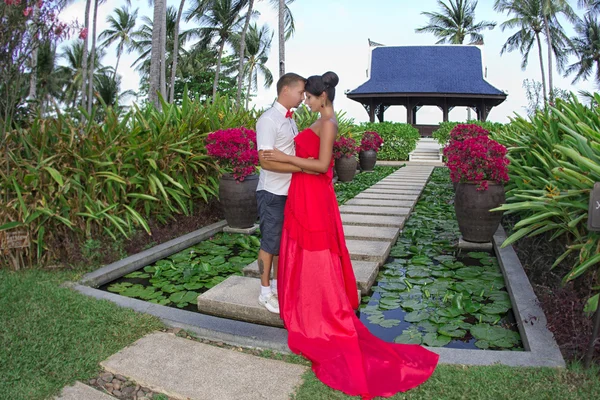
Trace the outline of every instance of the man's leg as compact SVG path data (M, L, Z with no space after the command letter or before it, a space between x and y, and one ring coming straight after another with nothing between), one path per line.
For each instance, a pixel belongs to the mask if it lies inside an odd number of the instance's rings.
M270 279L271 267L275 258L278 258L260 248L258 255L258 265L261 282L261 286L270 286Z
M275 313L279 313L279 307L277 298L271 287L271 281L270 277L274 256L279 253L279 243L281 231L283 209L278 205L281 201L280 197L265 191L257 191L257 198L260 222L261 236L261 244L257 260L259 270L261 285L258 301L262 305L269 311Z

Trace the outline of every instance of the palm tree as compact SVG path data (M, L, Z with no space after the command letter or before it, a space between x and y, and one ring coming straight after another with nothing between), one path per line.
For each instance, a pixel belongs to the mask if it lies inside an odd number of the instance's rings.
M483 36L481 32L487 29L494 29L496 22L483 21L475 24L475 9L477 5L477 0L448 0L448 5L442 0L438 0L438 5L441 9L441 12L424 12L420 13L429 17L429 24L420 28L414 30L418 33L430 32L439 39L436 44L448 43L455 44L463 44L467 36L470 36L470 44L483 42Z
M99 73L95 78L97 91L99 99L101 99L103 103L110 107L116 107L120 106L119 101L135 95L135 92L130 89L119 93L122 79L121 76L107 73Z
M85 12L84 21L83 47L82 62L83 72L81 84L81 106L85 108L87 107L86 93L87 83L87 75L88 47L89 18L91 4L91 0L86 0Z
M230 42L233 34L241 19L240 12L245 4L243 0L212 0L208 6L204 14L199 14L195 12L189 15L188 19L194 19L200 24L201 28L192 29L191 32L201 38L201 45L209 45L212 41L216 39L216 44L218 48L217 63L213 87L213 102L216 95L222 58L225 45Z
M174 29L174 42L172 56L171 76L170 83L170 89L169 102L173 104L174 98L174 94L176 74L178 60L179 44L179 38L180 22L183 11L185 0L181 0L177 15L176 21Z
M165 63L165 48L163 45L163 34L166 17L166 0L154 0L154 6L151 55L149 79L150 83L149 92L149 99L157 108L161 106L158 100L158 92L161 88L161 76L162 67Z
M501 54L507 51L519 50L522 55L522 70L527 67L530 50L533 46L534 42L537 43L540 64L542 85L544 102L547 101L546 81L541 40L540 35L543 30L544 24L542 17L542 10L540 0L496 0L494 7L495 11L505 12L512 17L500 25L502 31L509 29L518 28L519 30L507 39L501 50Z
M581 79L587 80L593 72L594 66L596 67L595 77L596 83L600 83L600 26L597 19L590 14L586 14L583 20L575 24L575 30L578 36L571 39L573 46L573 52L577 55L578 60L567 68L565 75L576 73L573 83L577 82Z
M45 40L39 43L38 52L36 62L36 69L31 71L37 76L35 80L37 85L36 91L41 113L44 114L50 102L60 101L63 100L65 92L63 87L68 83L69 75L57 65L57 51L56 44L49 40Z
M141 19L142 23L141 27L132 34L132 46L141 55L133 62L132 66L137 66L136 70L140 72L143 81L148 81L150 74L150 59L152 48L152 43L153 21L144 15ZM166 17L166 49L175 49L175 28L178 11L174 7L170 6L167 10ZM185 51L180 45L184 45L190 35L189 31L182 31L177 36L178 45L177 48L177 57L180 58ZM163 55L166 66L172 66L174 60L172 52L166 51ZM167 74L173 77L172 71L167 69Z
M554 96L553 81L553 71L552 54L554 53L557 58L557 65L559 72L563 69L566 57L566 43L568 39L556 17L560 14L564 15L571 23L576 23L579 19L569 4L567 0L541 0L542 4L542 12L544 23L544 27L548 50L548 67L549 75L548 84L550 99L552 100ZM554 43L555 40L559 40L561 43ZM551 32L553 30L556 32Z
M260 30L255 23L250 25L248 33L245 37L246 44L245 49L245 62L244 75L247 80L246 107L247 109L251 91L257 89L258 85L258 75L261 74L264 80L264 87L269 88L273 83L273 75L266 65L271 47L272 41L274 34L270 31L269 27L265 25L260 28ZM241 39L241 35L235 37L234 43L237 45L237 41Z
M117 46L116 50L117 58L113 76L116 77L120 59L125 49L129 54L134 48L132 38L133 29L135 28L138 14L138 8L131 14L129 9L124 6L123 7L114 9L114 14L117 16L109 15L107 18L107 23L109 24L109 28L105 30L100 34L99 39L103 39L102 46L107 47L116 42Z
M578 7L586 8L588 13L590 13L595 14L600 12L600 0L579 0L578 5L580 6Z
M279 76L281 77L285 72L285 42L292 36L295 31L295 27L294 20L288 5L294 1L292 0L271 0L272 5L277 6L278 14L278 31L279 53Z
M254 0L248 0L248 8L247 13L245 19L244 26L242 30L241 35L239 46L239 62L238 71L237 86L238 84L236 99L237 108L241 108L241 97L243 77L245 56L246 36L247 32L249 28L250 21L253 14Z

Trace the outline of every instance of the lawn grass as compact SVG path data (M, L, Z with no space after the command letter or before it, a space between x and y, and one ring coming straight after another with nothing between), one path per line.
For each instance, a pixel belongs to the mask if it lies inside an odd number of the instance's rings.
M597 368L587 371L582 370L578 365L572 366L568 369L534 368L520 368L497 365L482 367L475 367L440 365L429 380L419 387L404 393L398 394L390 398L395 400L404 399L442 400L459 399L478 400L521 399L525 400L550 399L598 399L600 394L600 381ZM293 400L329 400L358 399L358 397L347 396L326 386L317 379L311 370L304 374L304 382L297 390Z
M96 376L100 362L148 333L164 327L162 323L156 318L119 307L107 301L101 301L87 297L67 288L60 287L61 282L78 277L77 273L32 270L13 272L0 269L0 399L27 400L45 399L59 393L61 388L78 380L86 380Z

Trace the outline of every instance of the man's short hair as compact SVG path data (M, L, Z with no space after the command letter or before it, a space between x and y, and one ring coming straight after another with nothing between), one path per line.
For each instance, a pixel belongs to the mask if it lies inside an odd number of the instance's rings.
M298 82L306 82L306 79L299 75L295 73L286 73L280 77L277 83L277 95L281 94L282 91L285 86L290 86Z

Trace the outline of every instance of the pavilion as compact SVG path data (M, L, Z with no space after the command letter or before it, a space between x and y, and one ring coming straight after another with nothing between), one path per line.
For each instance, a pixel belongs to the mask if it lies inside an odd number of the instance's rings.
M438 125L417 125L417 112L423 106L437 106L443 111L443 121L448 121L449 112L456 106L472 107L476 112L478 120L485 121L491 109L504 101L508 95L488 83L484 77L481 49L473 45L431 45L427 46L380 46L372 48L369 80L345 94L351 99L361 103L369 114L370 121L374 123L376 115L380 122L384 122L384 113L391 106L400 105L406 107L408 123L419 129L422 136L429 136Z

